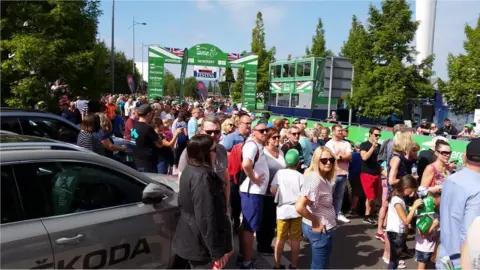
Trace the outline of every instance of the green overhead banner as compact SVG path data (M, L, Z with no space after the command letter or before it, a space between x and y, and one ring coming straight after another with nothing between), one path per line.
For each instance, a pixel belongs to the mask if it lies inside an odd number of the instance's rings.
M244 68L246 73L249 73L245 77L243 88L242 99L246 107L250 109L255 109L256 105L256 92L257 74L258 56L253 54L229 53L224 52L214 45L202 43L204 44L198 44L188 49L171 48L154 45L149 46L148 53L149 68L148 85L148 97L151 99L157 96L162 97L163 93L164 64L182 64L182 75L180 76L186 76L186 65L210 66L219 67ZM183 97L183 87L178 95Z

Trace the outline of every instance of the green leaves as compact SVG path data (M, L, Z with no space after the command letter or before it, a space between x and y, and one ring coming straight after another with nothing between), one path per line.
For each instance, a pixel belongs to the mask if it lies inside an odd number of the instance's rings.
M326 51L325 32L323 28L323 24L321 18L318 18L318 23L316 27L315 34L312 38L311 55L315 57L325 57L326 55Z
M480 95L480 16L478 17L476 28L468 25L465 28L466 40L464 43L465 54L461 54L457 56L450 54L448 58L447 68L448 66L449 81L445 83L443 82L439 82L439 89L450 108L453 112L458 114L471 113L475 110L478 103L477 99L477 95Z
M360 115L371 118L384 118L394 115L402 115L403 105L417 98L433 97L433 88L429 78L433 75L432 68L433 56L429 57L419 65L413 64L414 49L410 44L412 43L418 23L411 20L412 13L407 2L403 0L383 0L380 11L371 4L369 11L368 24L366 28L353 15L351 28L348 39L341 50L342 54L351 61L354 67L353 95L347 97L347 103L349 107L357 110Z

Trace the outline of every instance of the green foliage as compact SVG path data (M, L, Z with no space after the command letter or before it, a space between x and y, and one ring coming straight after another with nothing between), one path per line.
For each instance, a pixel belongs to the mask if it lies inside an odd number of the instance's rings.
M213 88L212 83L210 80L208 84L207 91L209 93L213 93Z
M480 74L479 70L480 64L480 16L478 17L476 28L469 25L465 26L466 41L464 43L465 54L461 54L456 56L449 54L447 68L448 66L449 81L445 83L440 81L439 85L439 89L443 95L451 110L458 114L469 113L473 113L478 103L477 99L477 95L480 95Z
M311 56L311 51L307 45L305 49L305 54L303 58L307 58Z
M103 59L108 57L105 50L96 41L98 17L101 13L98 1L69 1L51 0L49 1L11 1L6 4L2 2L2 17L1 21L2 33L1 47L2 73L1 83L2 89L2 102L13 106L30 108L40 100L47 100L51 98L50 87L52 83L59 79L63 79L70 87L70 91L75 95L84 92L84 88L92 88L93 81L85 80L87 72L95 83L104 83L103 79L97 77L103 77L106 70L99 68ZM92 96L99 95L95 91Z
M312 38L311 55L315 57L325 57L326 50L325 33L324 29L323 28L323 24L321 18L318 18L318 23L316 27L315 34Z
M252 31L252 35L251 52L257 55L258 57L257 84L256 83L257 92L257 96L261 98L267 96L269 88L268 74L270 61L274 58L276 51L275 47L273 47L267 51L265 43L265 36L263 18L261 12L258 11L255 26Z
M235 80L232 68L228 67L227 66L225 73L225 81L230 83L234 83L235 81Z
M199 94L197 90L197 80L194 78L196 77L187 77L186 79L185 77L184 88L184 95L188 97L189 96L193 96L194 98L198 98Z
M164 79L164 95L169 96L178 96L178 94L180 86L180 79L175 77L172 73L168 72L165 72ZM198 97L199 95L198 91L197 90L197 80L193 77L186 77L184 83L184 96L189 96Z
M350 60L354 66L353 95L346 96L349 107L358 110L358 114L371 118L384 118L392 115L401 115L404 104L414 98L433 97L433 88L429 78L433 75L432 68L433 56L429 57L419 65L413 64L415 52L412 43L418 23L411 20L412 13L406 0L383 0L381 6L381 10L376 9L373 5L370 6L367 30L354 16L352 20L352 26L348 38L340 53Z
M32 108L39 100L56 103L60 94L50 91L51 86L55 81L60 79L69 86L69 90L72 96L84 96L94 100L111 89L110 51L106 45L96 39L98 18L101 13L98 1L85 0L71 1L51 0L47 1L14 1L2 2L1 17L2 36L0 45L1 49L1 87L2 103L17 107ZM116 52L115 71L115 87L117 93L130 93L127 81L127 76L132 75L132 60L128 60L122 52ZM134 80L137 86L140 82L140 75L137 70L134 76Z
M115 93L131 93L128 83L127 78L132 75L132 70L133 60L127 58L124 52L115 52ZM112 87L111 86L111 72L109 69L110 62L109 58L104 62L108 69L107 76L108 74L108 79L107 86L103 88L105 92L110 92ZM137 69L135 69L135 73L134 77L135 87L140 86L141 76ZM111 50L108 50L109 55Z

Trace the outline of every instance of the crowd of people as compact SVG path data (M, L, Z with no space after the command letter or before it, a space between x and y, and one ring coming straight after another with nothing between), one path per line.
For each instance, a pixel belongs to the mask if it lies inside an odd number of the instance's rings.
M456 127L454 126L449 118L445 118L443 126L439 129L435 123L429 123L427 119L422 119L422 121L416 130L416 135L434 136L438 136L438 135L455 139L464 140L471 140L480 137L480 120L478 120L478 123L466 123L461 131L458 131Z
M480 210L480 139L472 138L463 157L463 167L457 167L459 161L450 159L452 150L445 136L433 136L430 149L419 152L420 146L411 137L416 131L404 125L396 125L393 129L393 138L385 140L380 145L381 129L374 127L370 129L368 140L358 145L348 140L348 129L337 123L327 127L318 122L308 129L306 119L273 118L267 113L254 115L208 98L205 102L177 102L165 100L155 100L149 104L145 97L133 99L127 95L107 96L100 102L79 99L74 103L62 104L64 117L81 126L78 145L114 159L116 152L131 151L134 168L143 172L178 175L180 183L179 204L181 208L181 215L174 240L174 249L179 261L199 269L216 269L224 267L235 249L239 252L235 262L242 269L256 269L252 245L256 244L258 253L274 255L273 269L285 269L281 259L286 242L291 246L291 263L289 269L297 269L301 241L311 242L311 269L328 269L336 228L361 215L363 223L377 228L375 237L384 243L383 260L390 269L405 268L404 258L415 257L418 269L426 269L433 261L437 268L446 268L444 261L446 255L455 267L480 268L479 245L470 238L478 234ZM415 253L411 255L405 241L409 233L415 235ZM458 135L447 119L439 134ZM113 142L113 136L132 141L130 145L117 146ZM423 123L416 132L432 132ZM239 247L234 247L233 234L239 236ZM343 205L347 196L348 206Z

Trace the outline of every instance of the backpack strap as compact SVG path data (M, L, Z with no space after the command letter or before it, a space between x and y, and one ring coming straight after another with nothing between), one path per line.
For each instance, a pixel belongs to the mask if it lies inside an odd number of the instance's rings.
M244 147L246 143L250 142L254 143L257 151L255 156L254 159L252 166L252 168L253 172L255 167L257 160L258 162L259 156L259 149L255 141L251 140L246 140L242 146L242 152L241 159L243 163L243 147ZM251 184L251 179L249 179L247 191L247 193L248 195L250 190Z

